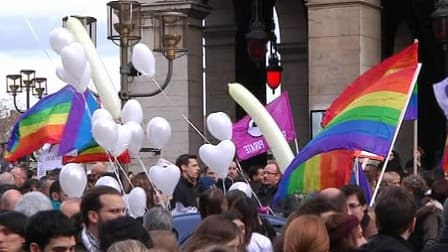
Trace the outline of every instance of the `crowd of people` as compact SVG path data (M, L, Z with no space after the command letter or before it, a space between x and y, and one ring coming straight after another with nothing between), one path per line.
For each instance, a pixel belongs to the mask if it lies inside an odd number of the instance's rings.
M424 176L396 168L393 164L387 167L382 181L378 181L381 165L368 164L364 169L372 190L379 185L380 190L373 207L369 207L369 200L360 186L351 184L336 188L328 188L310 195L291 195L282 201L274 203L273 199L282 176L279 166L272 160L265 164L242 168L235 161L231 164L226 178L219 178L211 167L200 167L200 161L196 155L184 154L177 158L176 163L182 174L171 198L167 197L154 188L144 172L131 175L126 179L116 177L116 173L110 172L103 163L96 163L88 172L88 184L84 194L79 198L70 198L64 193L58 180L58 169L38 179L26 165L20 164L5 169L0 175L0 251L106 251L235 251L283 251L287 252L418 251L431 252L448 250L448 181L444 177ZM146 212L142 217L132 217L129 213L123 195L136 186L143 188L147 196ZM179 242L172 216L186 213L197 212L201 220L185 240ZM122 192L110 186L95 186L96 181L103 176L111 176L122 181ZM267 215L283 216L286 224L280 229L274 228ZM248 191L234 186L238 182L247 184Z

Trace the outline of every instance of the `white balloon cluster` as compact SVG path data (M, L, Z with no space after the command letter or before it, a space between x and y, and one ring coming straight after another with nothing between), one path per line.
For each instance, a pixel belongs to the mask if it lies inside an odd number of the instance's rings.
M115 157L117 157L127 150L132 157L137 156L143 144L145 136L144 131L141 125L143 118L143 113L141 105L137 100L133 99L127 101L121 112L121 120L123 124L116 123L109 112L103 108L97 109L92 116L92 133L94 138L98 144L109 152ZM171 128L169 122L165 119L161 117L154 117L149 122L146 129L146 136L153 147L158 148L163 148L169 140L171 135Z
M199 149L199 155L202 161L213 170L216 172L219 178L225 178L227 175L229 167L234 158L236 149L234 144L231 140L232 136L232 123L228 115L223 112L218 112L210 114L207 118L207 127L211 134L216 138L221 141L218 145L207 144L203 144Z
M56 75L64 82L71 85L79 92L84 92L89 84L91 77L91 72L90 65L88 62L86 54L82 45L75 41L73 34L69 30L59 27L52 30L49 37L50 39L50 44L53 50L61 56L62 65L58 66L56 69Z

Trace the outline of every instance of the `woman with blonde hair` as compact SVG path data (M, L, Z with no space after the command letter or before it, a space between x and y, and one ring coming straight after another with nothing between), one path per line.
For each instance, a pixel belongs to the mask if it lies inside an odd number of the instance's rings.
M107 252L120 252L124 251L131 252L149 252L150 250L141 242L137 240L134 240L130 239L128 240L124 240L113 243L107 250Z
M292 221L289 224L286 228L284 233L284 237L283 252L328 252L330 245L328 233L324 221L320 217L312 215L303 215L296 218Z

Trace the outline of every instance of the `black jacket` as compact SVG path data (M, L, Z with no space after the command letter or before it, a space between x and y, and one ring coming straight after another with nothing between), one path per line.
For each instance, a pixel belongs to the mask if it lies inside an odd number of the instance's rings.
M183 177L181 177L175 189L173 196L173 198L170 203L171 205L171 209L175 209L175 203L178 202L182 203L184 207L197 207L197 195L195 186Z
M356 252L413 252L413 249L409 242L398 236L392 236L383 234L379 234L372 237L368 242L368 243L359 248Z

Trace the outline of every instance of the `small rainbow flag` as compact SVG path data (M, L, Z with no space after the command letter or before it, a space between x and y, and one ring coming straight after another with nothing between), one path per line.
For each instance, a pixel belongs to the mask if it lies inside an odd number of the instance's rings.
M379 155L384 156L388 153L390 147L402 113L407 103L418 73L417 58L418 43L415 43L408 48L377 65L359 77L345 89L342 93L332 104L324 116L322 124L325 128L303 148L290 164L281 180L275 199L277 201L289 194L317 191L330 186L338 186L337 182L327 183L315 183L307 184L299 180L331 181L331 178L322 178L334 173L322 171L331 167L322 163L322 156L335 154L338 159L340 154L334 150L362 150ZM308 166L320 171L304 173ZM341 173L345 174L345 167L339 167ZM310 174L305 177L299 174Z
M72 106L71 102L75 92L72 86L68 85L57 92L45 97L24 113L18 120L14 126L6 148L5 157L9 161L15 161L21 157L28 155L42 147L46 143L55 144L59 143L63 135L66 122Z

